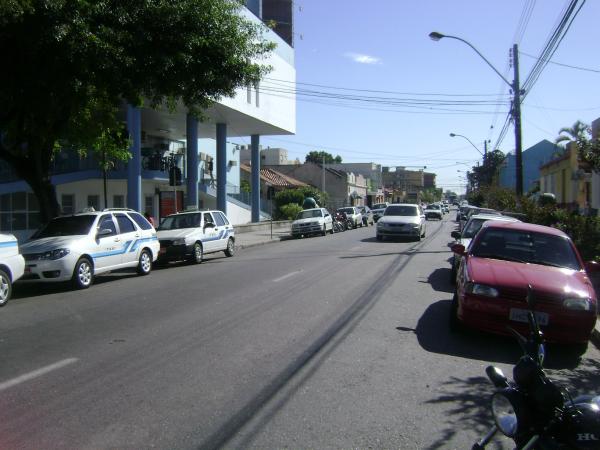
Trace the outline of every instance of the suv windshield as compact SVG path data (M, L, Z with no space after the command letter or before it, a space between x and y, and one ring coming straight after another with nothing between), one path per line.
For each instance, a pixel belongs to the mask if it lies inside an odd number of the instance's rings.
M322 211L319 209L315 210L306 210L299 212L296 218L297 220L315 217L322 217Z
M201 213L195 213L193 214L184 214L174 215L166 217L160 225L159 230L168 230L188 228L200 227L201 219Z
M52 220L43 228L33 235L32 239L61 236L80 235L87 235L89 232L96 218L96 215L81 215L79 216L73 216L59 217Z
M387 205L384 203L373 204L373 209L385 209Z
M416 206L404 205L390 205L385 209L384 216L419 216L418 211Z
M341 208L336 211L343 212L344 212L348 214L355 214L355 212L353 208L349 207L347 208Z
M472 250L473 256L544 265L579 270L581 269L579 261L569 240L563 237L550 234L517 230L509 230L494 228L489 228L483 231L483 235L476 243Z
M427 206L427 209L434 210L440 210L440 205L434 204L430 204L432 205Z

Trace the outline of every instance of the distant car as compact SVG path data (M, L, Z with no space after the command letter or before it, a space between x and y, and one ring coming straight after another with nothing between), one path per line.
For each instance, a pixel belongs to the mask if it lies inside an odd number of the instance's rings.
M353 224L353 228L357 228L358 226L362 227L363 225L362 215L358 207L351 206L353 207L346 207L338 208L337 211L346 213L347 217L351 220Z
M115 270L135 267L140 275L148 275L152 268L152 262L156 260L160 248L155 230L145 217L133 210L116 208L99 211L89 211L72 215L54 218L35 234L31 239L21 246L21 251L26 262L25 273L21 280L40 282L61 282L71 280L76 288L84 289L90 287L96 275Z
M160 243L159 262L179 260L185 260L198 264L203 262L203 255L223 251L228 258L235 254L235 233L234 228L227 216L223 212L216 210L208 211L196 211L184 212L170 215L163 219L157 231L157 235Z
M450 325L454 330L463 325L496 334L509 335L508 325L525 336L530 331L527 322L528 305L526 301L528 286L532 288L535 301L535 314L545 338L549 342L578 344L578 350L585 348L595 326L597 311L597 297L586 271L595 266L592 262L584 264L577 250L568 236L555 228L518 222L486 221L468 249L459 244L452 245L452 251L462 256L457 276L457 285L450 312Z
M377 203L372 206L373 219L376 223L378 221L380 217L382 217L386 207L387 207L389 203L388 202L385 202L381 203Z
M468 248L472 240L482 227L483 223L489 220L496 220L510 222L519 222L519 220L514 218L499 215L485 214L472 215L462 231L453 231L450 236L455 239L457 243L462 245L466 248ZM450 279L451 284L455 284L457 271L461 257L455 253L451 263L452 265Z
M12 234L0 234L0 307L4 306L9 300L12 294L12 287L13 283L23 276L25 264L24 258L19 253L19 248L17 240Z
M372 211L368 206L360 206L359 209L361 213L362 221L364 226L373 225L374 225L374 219Z
M442 220L443 218L443 212L441 206L438 204L431 204L426 207L424 212L426 220L433 219L437 219Z
M332 234L334 233L333 226L333 220L331 215L327 209L323 208L313 208L305 210L299 212L296 217L291 226L291 233L292 237L297 238L304 236L316 235L320 234L324 236L329 232Z
M378 220L376 230L376 239L380 241L387 237L411 237L420 240L425 237L426 229L425 217L419 204L391 204L386 207L383 217Z
M480 214L493 214L500 215L501 213L493 209L488 208L474 207L472 206L467 209L465 214L463 214L459 223L459 230L462 230L466 224L466 223L473 215Z

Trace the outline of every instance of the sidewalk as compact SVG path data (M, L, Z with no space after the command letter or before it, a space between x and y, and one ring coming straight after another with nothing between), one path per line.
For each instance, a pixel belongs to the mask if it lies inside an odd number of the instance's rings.
M246 231L241 227L235 227L236 233L235 237L236 241L236 249L242 249L281 241L282 240L290 238L291 226L290 224L280 224L277 226L272 228L272 233L269 225L265 225L256 230L250 230Z

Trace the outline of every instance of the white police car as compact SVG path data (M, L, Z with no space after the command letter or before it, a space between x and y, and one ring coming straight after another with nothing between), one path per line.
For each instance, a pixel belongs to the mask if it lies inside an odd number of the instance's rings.
M211 211L196 211L184 212L170 215L163 219L157 231L158 238L160 243L159 262L165 262L171 260L186 260L196 263L201 263L205 254L223 251L228 258L234 255L235 245L235 237L234 228L224 213L217 210Z
M0 234L0 307L4 306L10 298L12 293L12 284L24 275L24 268L25 264L22 255L19 254L19 249L17 239L12 234Z
M54 218L44 227L34 234L30 240L20 247L26 264L23 280L30 281L57 282L72 280L76 288L87 288L92 284L94 275L114 270L135 267L140 275L146 275L151 272L152 262L158 257L159 245L154 228L142 215L130 209L108 209L101 211L91 211Z

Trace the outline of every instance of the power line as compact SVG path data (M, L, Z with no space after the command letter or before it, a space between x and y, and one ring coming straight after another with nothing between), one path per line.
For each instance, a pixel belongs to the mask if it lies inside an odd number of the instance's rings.
M556 62L557 61L548 60L547 63L578 70L591 72L596 73L600 73L600 69L585 68L585 67L569 65L567 64ZM539 60L540 59L536 57L527 53L520 51L519 50L519 54L521 54L531 58Z

